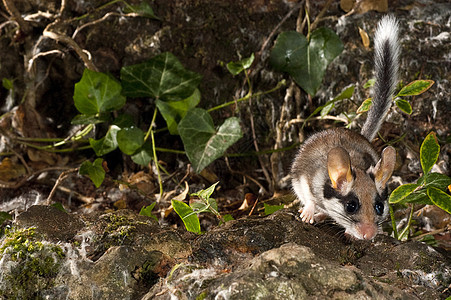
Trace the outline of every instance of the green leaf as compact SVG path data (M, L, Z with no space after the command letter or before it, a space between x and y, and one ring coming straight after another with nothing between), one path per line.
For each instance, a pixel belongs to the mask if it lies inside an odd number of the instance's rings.
M150 163L153 158L152 144L150 140L146 141L142 147L131 156L132 161L137 164L142 166L146 166Z
M3 78L2 81L2 85L5 89L9 90L13 90L13 81L6 78Z
M172 200L171 202L174 209L177 214L179 215L188 231L193 232L199 234L201 233L200 227L200 223L197 215L190 206L181 201L176 200Z
M420 148L420 160L423 172L425 176L429 173L433 166L436 162L438 158L440 150L440 147L437 140L435 132L431 132L424 140Z
M162 115L166 122L170 133L174 135L178 134L177 126L181 119L186 115L187 111L197 106L200 101L201 96L200 91L196 88L193 94L189 97L183 100L179 101L172 101L168 102L157 100L156 103L158 109Z
M363 88L367 89L368 88L373 87L375 83L375 79L373 78L371 79L370 79L364 84Z
M156 204L156 202L153 202L153 203L147 206L143 206L138 214L141 215L153 218L154 219L157 221L158 221L157 217L151 213Z
M76 115L71 121L71 124L76 125L81 125L96 124L105 122L109 121L110 117L109 114L98 114L92 115L78 114L80 115Z
M53 207L54 207L63 212L67 212L66 211L63 206L60 202L56 202L50 205Z
M201 190L195 193L192 193L191 196L196 196L203 199L208 199L213 193L216 187L219 182L220 181L218 181L206 189L205 190Z
M149 97L166 101L177 101L190 97L201 81L201 74L186 70L177 58L169 52L165 52L143 63L124 67L121 70L121 77L124 95L131 97Z
M121 151L127 155L132 155L144 144L144 140L145 134L142 130L136 127L126 127L128 128L123 128L117 132L117 140L118 146Z
M409 102L403 99L398 98L397 100L396 98L395 104L397 105L399 109L405 113L410 115L412 112L412 108Z
M234 220L233 216L229 214L227 214L223 216L224 223L225 222L226 222Z
M389 198L389 203L393 204L394 203L404 203L407 196L408 196L413 193L415 189L416 189L420 186L417 184L406 184L400 186L394 190L391 194Z
M117 134L120 129L117 125L112 125L105 136L97 140L90 138L89 141L90 144L97 156L102 156L107 154L115 150L118 146L117 138Z
M2 211L0 211L0 225L1 225L7 220L11 220L13 219L11 215L9 213Z
M149 4L145 1L144 1L139 4L135 5L127 5L125 9L124 8L124 12L129 13L135 13L143 17L160 20L159 19L156 15L155 15L153 10Z
M229 118L216 130L212 119L208 112L199 108L194 108L187 112L186 116L181 120L178 126L179 133L184 145L186 154L193 166L194 171L198 173L216 159L222 156L228 147L229 147L242 137L242 133L239 120L238 118L234 117Z
M105 171L102 165L104 159L98 158L92 163L90 161L86 161L82 163L79 169L79 174L82 175L87 175L93 182L97 188L101 185L105 177Z
M352 96L355 89L355 87L354 85L350 85L350 86L344 88L339 95L334 98L333 101L337 101L346 99L350 99Z
M284 208L284 205L270 205L266 203L264 203L264 214L267 215L273 214L275 212L279 210Z
M135 125L132 116L128 114L120 114L113 122L112 124L115 125L121 129L123 128L132 127Z
M403 87L401 90L397 95L396 97L408 96L412 96L419 95L423 93L429 89L434 84L434 80L416 80Z
M440 189L444 189L449 185L451 184L451 178L448 176L444 174L436 173L435 172L427 175L427 179L426 184L425 181L425 176L420 177L417 182L419 185L425 184L427 188L431 186Z
M338 36L332 30L325 28L320 28L313 31L309 41L300 33L292 31L281 33L278 37L270 55L270 62L276 69L287 72L291 75L298 85L306 91L311 97L315 95L321 84L326 68L331 61L343 51L343 45Z
M75 106L80 113L87 115L94 115L99 113L108 112L120 109L124 105L126 101L125 97L121 95L121 85L116 79L106 74L85 69L81 80L75 84L74 95L73 97Z
M364 100L360 106L357 110L356 113L359 114L366 112L369 110L372 104L372 98L371 98Z
M433 203L438 207L442 209L451 214L451 196L446 193L443 191L434 187L430 187L428 188L427 189L427 193Z
M249 68L252 64L255 58L253 52L250 57L234 62L230 62L227 64L227 68L230 73L235 76L244 70Z

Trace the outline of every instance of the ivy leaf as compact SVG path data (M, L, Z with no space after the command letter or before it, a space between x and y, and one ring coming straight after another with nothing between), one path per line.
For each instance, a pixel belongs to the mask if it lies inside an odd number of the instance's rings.
M423 172L425 177L429 173L433 166L436 162L438 158L440 150L440 146L439 145L436 137L435 132L430 132L424 140L420 148L420 160Z
M111 125L109 129L105 136L97 140L91 138L90 137L89 142L91 146L95 152L97 156L102 156L113 151L118 147L117 138L117 132L121 129L117 126L115 125Z
M5 89L9 90L13 90L13 81L6 78L3 78L2 81L2 85Z
M429 89L434 84L434 80L416 80L403 87L401 90L397 95L396 97L407 96L414 96L419 95L423 93Z
M152 144L150 141L146 141L142 147L131 156L132 161L138 165L147 166L153 158Z
M440 208L451 214L451 196L446 193L443 191L434 187L431 187L427 188L427 193L433 203Z
M405 113L410 115L412 112L412 108L409 102L403 99L399 99L399 97L395 102L395 103L399 109Z
M229 72L233 75L237 75L243 71L244 70L249 68L252 64L254 60L254 54L252 53L250 57L246 58L243 59L236 62L230 62L226 65Z
M406 198L411 194L415 191L414 190L418 188L420 186L417 184L406 184L400 186L394 190L391 194L389 198L389 203L393 204L394 203L404 203Z
M156 103L158 109L162 115L165 120L168 127L170 133L174 135L178 135L178 131L177 126L181 119L186 115L187 111L197 106L200 101L201 96L200 91L196 88L193 94L189 97L183 100L179 101L172 101L168 102L157 100Z
M369 110L372 104L372 98L367 98L369 99L364 100L358 109L357 109L356 113L359 114L366 112Z
M319 88L323 79L326 68L331 61L343 51L343 45L338 36L332 30L325 28L320 28L312 32L309 42L301 33L291 31L281 33L278 37L270 55L270 62L276 69L287 72L291 75L297 84L313 97Z
M131 155L135 153L144 143L144 138L145 134L142 130L136 127L128 127L124 128L117 132L117 140L118 146L121 151L127 155Z
M98 158L92 163L90 161L86 161L82 163L79 169L79 174L82 175L87 175L93 182L97 188L101 185L105 177L105 171L102 165L104 159Z
M201 75L185 69L178 59L172 53L165 52L143 63L124 67L121 70L121 78L124 95L130 97L149 97L166 101L175 101L185 99L192 95L194 91L201 81Z
M234 117L229 118L216 130L212 119L208 112L199 108L194 108L187 112L186 116L181 120L178 126L179 133L184 145L186 154L193 166L195 172L199 173L201 171L212 162L223 155L227 148L233 144L242 137L242 133L239 120L238 118Z
M124 105L126 101L125 97L121 95L121 86L119 82L111 76L106 74L85 69L82 76L81 80L75 84L74 93L73 97L75 106L80 113L87 115L94 115L100 113L108 112L120 109Z
M201 233L200 227L200 223L197 215L190 206L189 206L185 203L181 201L175 200L173 199L171 202L174 209L177 214L179 215L188 231L193 232L199 234Z

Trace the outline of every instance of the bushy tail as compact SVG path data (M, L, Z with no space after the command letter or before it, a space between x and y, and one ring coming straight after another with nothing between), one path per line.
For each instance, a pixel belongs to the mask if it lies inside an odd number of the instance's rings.
M361 133L370 141L375 137L381 126L392 103L392 98L397 81L399 53L398 30L398 21L392 16L386 15L379 23L375 35L375 84L373 90L373 96L372 105L369 111Z

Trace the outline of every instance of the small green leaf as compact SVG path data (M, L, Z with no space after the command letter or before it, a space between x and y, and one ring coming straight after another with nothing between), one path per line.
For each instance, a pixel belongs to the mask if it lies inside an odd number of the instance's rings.
M136 127L129 127L127 128L123 128L117 132L117 140L118 146L121 151L127 155L133 155L144 143L144 139L145 135L143 131Z
M252 64L254 60L254 54L252 53L250 57L234 62L230 62L227 64L227 68L230 73L235 76L236 75L240 73L244 70L249 68Z
M266 203L264 203L264 214L267 215L273 214L275 212L279 210L284 208L284 205L270 205Z
M195 196L199 197L203 199L208 199L213 193L216 187L219 182L220 181L218 181L206 189L205 190L201 190L195 193L192 193L191 196Z
M228 118L216 131L212 118L209 113L205 110L198 108L194 108L187 112L186 116L181 120L178 126L178 130L184 145L187 157L193 165L194 171L198 173L216 159L222 156L228 147L229 147L242 137L242 133L239 119L235 117Z
M329 113L335 106L335 102L329 102L327 105L322 108L321 113L320 112L321 117L323 117L329 114Z
M412 112L412 108L409 102L403 99L397 98L399 99L396 99L395 103L399 109L405 113L410 115Z
M2 85L5 89L9 90L13 90L13 81L6 78L3 78L2 81Z
M364 100L360 106L357 110L356 113L359 114L366 112L369 110L372 104L372 98L371 98Z
M142 147L131 156L132 161L137 164L142 166L146 166L150 163L153 158L152 144L150 140L146 141Z
M172 200L171 202L174 209L177 214L179 215L188 231L193 232L199 234L201 233L200 227L200 223L197 215L190 206L181 201L176 200Z
M60 202L56 202L50 205L53 207L54 207L63 212L67 212L66 211L63 206Z
M12 216L8 213L3 211L0 211L0 225L7 220L12 220Z
M431 132L424 140L420 148L420 160L423 172L425 176L429 173L433 166L436 162L438 158L440 150L440 147L437 140L435 132Z
M425 177L424 175L418 179L417 183L421 185L424 184L428 187L432 186L442 190L446 188L447 186L451 184L451 178L448 176L444 174L436 173L435 172L427 175L427 182L425 183L424 181Z
M197 106L200 101L201 97L200 91L196 88L193 94L189 97L183 100L179 101L165 101L157 100L156 104L159 111L162 115L165 120L168 127L170 133L174 135L178 134L177 126L181 119L186 115L187 111Z
M107 154L113 151L118 147L117 138L117 134L120 129L117 125L112 125L109 129L105 136L97 140L90 138L89 141L90 144L97 156L102 156Z
M396 97L409 96L414 96L419 95L423 93L429 89L434 84L434 80L416 80L403 87L401 90L397 95Z
M364 84L363 88L367 89L368 88L373 87L375 83L375 79L373 78L371 79L370 79Z
M229 214L227 214L223 216L223 221L226 222L234 220L233 216Z
M125 9L124 8L124 12L129 13L135 13L143 17L160 20L159 19L156 15L155 15L153 10L149 4L145 1L144 1L139 4L135 5L127 5Z
M121 95L121 86L119 82L111 76L106 74L85 69L81 80L75 84L74 95L73 97L75 106L80 113L87 115L94 115L99 113L108 112L120 109L124 105L126 101L125 97Z
M407 196L408 196L414 192L419 186L418 184L406 184L400 186L394 190L391 194L389 198L389 203L393 204L394 203L403 203Z
M427 189L427 193L433 203L438 207L442 209L451 214L451 196L446 193L443 191L434 187L430 187L428 188Z
M124 67L121 70L121 77L124 95L130 97L150 97L156 99L160 99L164 101L178 101L190 97L199 84L202 77L197 73L186 70L177 58L169 52L165 52L143 63Z
M156 202L153 202L153 203L147 206L143 206L138 214L141 215L153 218L154 219L157 221L158 221L157 217L151 213L156 204Z
M79 174L82 175L87 175L93 182L97 188L101 185L105 177L105 171L102 165L104 159L98 158L92 163L88 161L83 162L79 169Z
M336 101L347 99L350 99L352 96L355 89L355 87L354 85L350 85L350 86L344 88L339 95L334 98L333 100Z

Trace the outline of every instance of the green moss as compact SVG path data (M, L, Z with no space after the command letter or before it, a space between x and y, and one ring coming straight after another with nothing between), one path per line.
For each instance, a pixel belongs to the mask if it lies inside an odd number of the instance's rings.
M4 259L4 263L1 270L0 297L10 299L42 299L41 292L53 286L54 279L58 273L64 257L63 250L57 245L39 240L35 232L35 228L33 228L7 230L3 239L0 245L0 259Z

